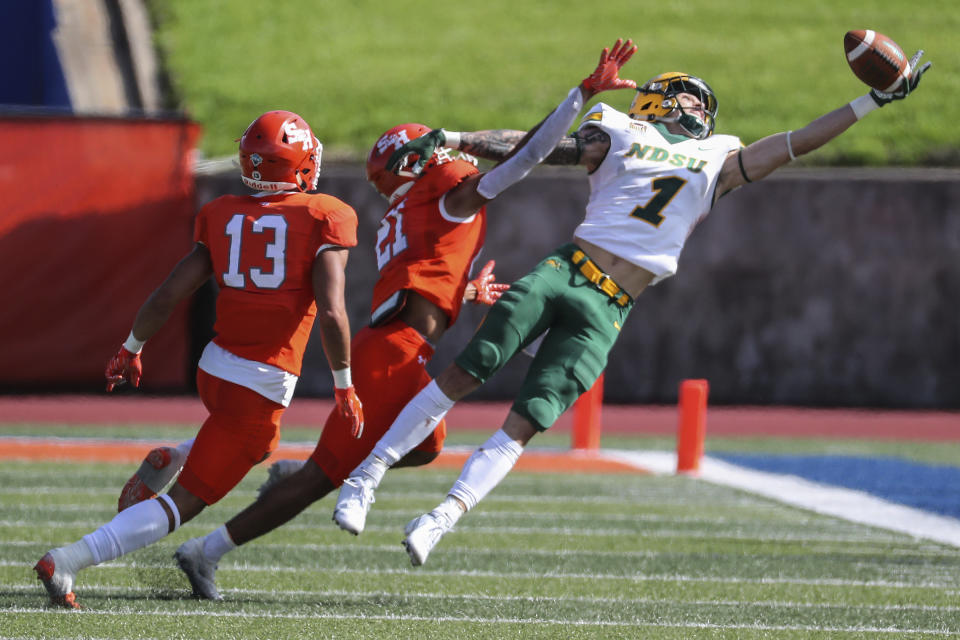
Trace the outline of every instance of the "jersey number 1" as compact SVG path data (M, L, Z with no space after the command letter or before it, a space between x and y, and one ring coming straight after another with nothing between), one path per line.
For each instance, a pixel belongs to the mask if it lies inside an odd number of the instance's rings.
M287 223L282 215L265 215L252 222L252 233L261 233L271 229L274 233L273 241L265 244L265 257L272 261L273 270L267 273L256 267L249 268L249 275L254 285L259 288L270 289L279 288L285 279L285 256ZM225 229L226 234L230 237L228 271L222 274L224 285L235 288L243 288L245 284L245 275L239 271L245 215L238 213L232 216Z
M669 203L686 183L687 181L680 178L671 176L656 179L652 181L652 187L655 193L645 205L635 207L630 215L636 217L657 227L663 222L664 216L660 213Z

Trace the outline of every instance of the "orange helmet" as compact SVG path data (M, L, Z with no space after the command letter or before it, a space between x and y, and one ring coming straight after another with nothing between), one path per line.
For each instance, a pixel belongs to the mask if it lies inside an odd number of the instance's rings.
M392 172L386 169L387 163L394 152L408 142L429 133L431 129L425 125L414 123L407 123L393 127L382 134L369 152L366 164L367 178L374 188L392 204L406 194L418 178L424 175L432 167L456 161L463 161L477 167L477 159L463 152L455 152L443 147L436 148L432 156L425 165L421 173L417 174L404 167L413 165L419 158L414 154L408 156L406 164Z
M322 145L312 132L308 124L299 115L288 111L278 110L264 113L250 124L240 139L239 154L242 181L250 188L260 191L279 191L290 190L309 191L316 188L321 161Z
M411 171L402 168L396 174L386 169L386 165L393 152L409 141L428 133L431 129L424 125L416 123L408 123L395 126L383 133L369 152L366 164L367 178L377 191L391 203L395 202L409 190L418 176Z

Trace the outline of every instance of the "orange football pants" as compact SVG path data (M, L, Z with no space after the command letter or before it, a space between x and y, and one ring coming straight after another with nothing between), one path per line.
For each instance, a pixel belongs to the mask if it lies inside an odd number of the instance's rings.
M377 328L365 327L352 339L351 364L354 386L363 405L365 426L360 440L350 436L350 425L335 408L328 417L317 445L310 457L336 486L340 486L349 473L367 456L380 438L389 428L400 411L431 379L425 366L435 351L421 334L401 321L397 320ZM420 451L439 452L442 448L446 433L446 421L441 421L431 435L415 448Z
M252 467L267 458L277 446L280 438L280 419L286 408L247 388L218 378L198 368L197 379L199 395L210 414L199 430L178 481L181 486L208 505L214 504L240 482Z

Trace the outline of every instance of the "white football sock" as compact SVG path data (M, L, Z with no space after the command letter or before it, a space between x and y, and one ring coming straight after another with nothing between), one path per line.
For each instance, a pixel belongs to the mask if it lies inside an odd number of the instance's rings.
M456 524L456 523L465 512L460 502L452 496L448 495L441 504L436 507L433 512L445 515L449 520L451 527Z
M82 539L69 545L53 550L54 557L57 569L63 568L70 573L74 574L80 570L96 564L92 551L85 540Z
M99 564L116 558L149 545L163 538L170 532L169 519L165 511L156 498L138 503L117 514L111 521L90 534L83 537L91 552L94 564ZM175 528L179 526L179 513L172 501L168 499L175 515Z
M228 552L238 547L231 538L227 530L225 524L204 537L203 548L203 554L211 561L216 563Z
M374 488L378 486L389 467L388 463L372 452L364 460L350 475L352 478L358 476L367 480L368 484Z
M434 380L433 380L411 400L398 415L389 429L378 442L372 451L373 455L382 460L389 466L393 465L430 435L449 410L454 406L455 402L446 396Z
M523 452L523 447L509 436L501 429L491 436L466 462L459 477L448 494L458 499L470 510L481 500L507 475Z

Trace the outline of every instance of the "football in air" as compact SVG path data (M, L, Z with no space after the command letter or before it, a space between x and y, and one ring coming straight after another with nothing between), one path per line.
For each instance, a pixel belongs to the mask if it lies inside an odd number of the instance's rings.
M908 77L910 72L908 60L900 46L890 38L875 30L850 30L844 36L844 47L848 64L856 76L867 85L879 91L888 93L896 91Z

